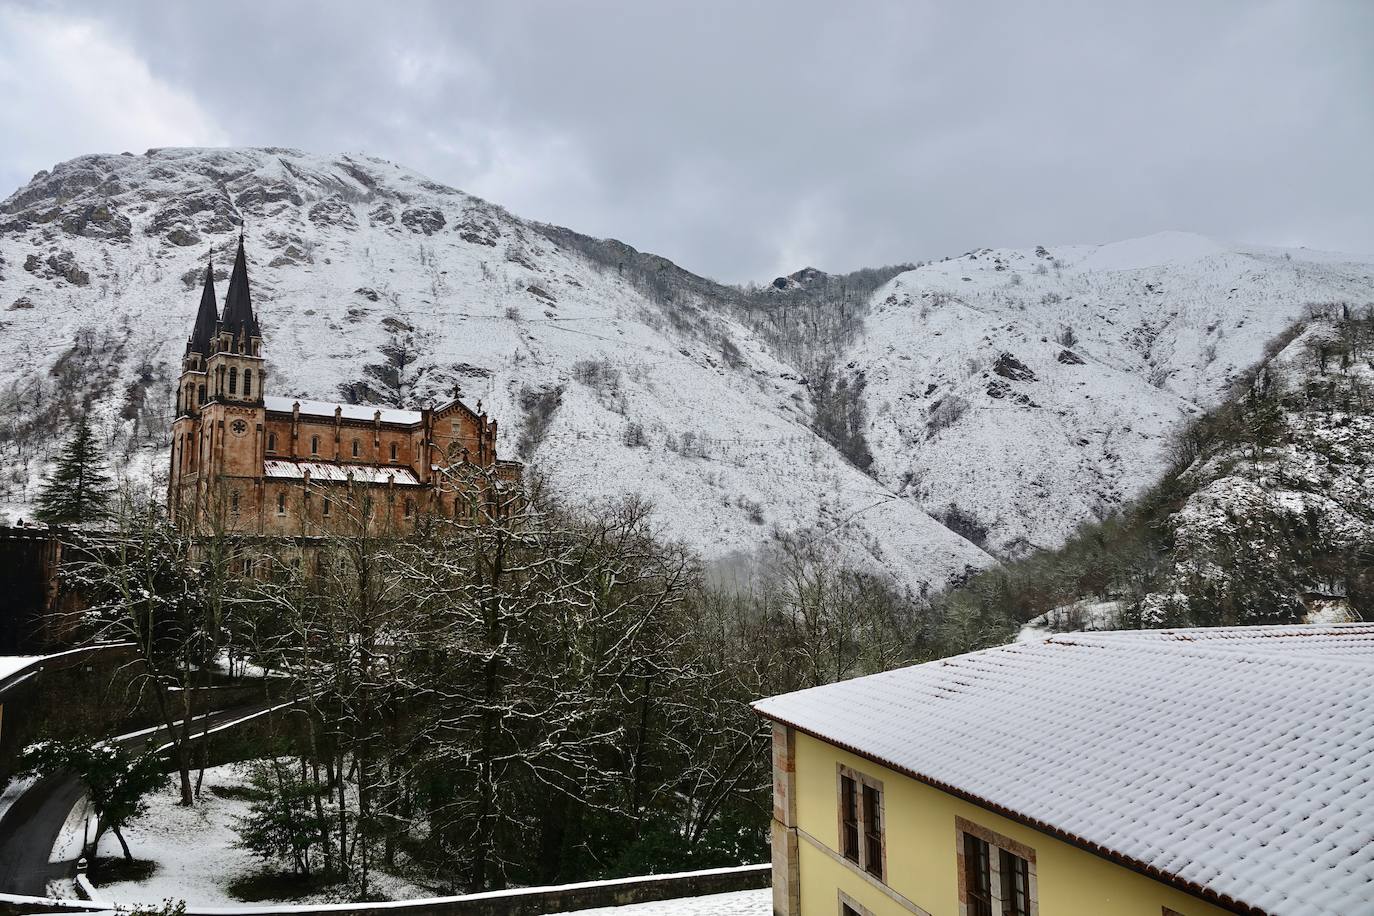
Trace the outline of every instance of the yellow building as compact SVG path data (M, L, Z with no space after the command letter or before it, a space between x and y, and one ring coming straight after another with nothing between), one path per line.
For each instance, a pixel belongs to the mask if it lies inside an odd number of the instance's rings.
M774 812L773 835L774 912L780 916L1205 916L1226 913L1350 916L1374 913L1374 784L1368 763L1374 743L1374 624L1070 634L1006 646L760 701L754 708L773 723Z

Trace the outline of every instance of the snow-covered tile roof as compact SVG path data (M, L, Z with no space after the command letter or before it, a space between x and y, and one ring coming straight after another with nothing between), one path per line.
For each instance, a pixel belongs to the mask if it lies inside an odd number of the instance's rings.
M344 419L372 422L376 413L380 411L382 423L410 425L419 424L422 418L420 411L381 407L374 405L354 405L331 402L325 402L278 396L265 396L263 400L267 410L292 414L294 405L299 404L301 415L324 417L333 419L337 407Z
M361 484L374 484L385 485L393 483L398 486L421 486L420 481L409 466L354 464L335 464L326 462L267 459L264 463L264 475L270 478L302 479L308 471L312 481L354 482Z
M992 649L762 700L754 706L762 714L1172 882L1266 913L1311 916L1368 912L1374 883L1374 786L1369 761L1374 753L1374 625L1342 625L1066 634Z

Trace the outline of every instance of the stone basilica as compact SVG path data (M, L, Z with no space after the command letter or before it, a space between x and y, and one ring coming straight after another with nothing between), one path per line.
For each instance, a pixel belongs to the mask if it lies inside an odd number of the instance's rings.
M169 509L183 528L201 534L217 531L245 535L308 537L361 530L403 535L425 514L475 520L491 515L504 494L518 489L522 465L498 459L496 452L497 423L455 398L440 406L413 411L272 396L264 361L264 343L251 301L244 245L241 237L223 309L219 312L211 267L207 267L199 310L186 349L177 393L169 482Z

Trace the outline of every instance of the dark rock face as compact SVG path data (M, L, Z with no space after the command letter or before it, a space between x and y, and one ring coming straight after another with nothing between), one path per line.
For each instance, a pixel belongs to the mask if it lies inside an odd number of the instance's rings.
M12 311L19 310L25 310L34 309L35 305L29 297L21 296L14 300L8 309Z
M77 264L71 251L64 250L50 255L45 259L36 254L27 255L24 269L42 278L63 280L76 286L87 286L90 281L90 275Z
M1035 381L1036 377L1034 372L1008 352L1003 352L997 358L993 365L993 372L1002 377L1014 381Z
M293 186L285 183L277 183L273 184L259 183L246 188L234 198L234 202L242 212L257 216L274 215L282 211L289 204L298 207L303 206L303 199Z
M1039 408L1038 404L1026 394L1016 391L1006 381L994 380L987 385L986 392L989 397L999 400L1006 399L1017 405L1030 408Z
M405 209L401 215L401 222L413 232L422 233L428 236L444 228L446 220L442 212L435 208L425 207Z
M372 210L369 214L369 220L372 225L394 225L396 217L394 212L390 205L386 204L382 204Z
M500 232L494 221L485 215L477 212L469 212L455 227L464 241L490 247L495 247L500 236Z
M352 208L346 203L340 200L326 200L315 204L309 211L308 217L312 223L318 226L336 226L351 229L357 229L357 223Z
M106 203L84 205L65 212L61 219L61 224L64 231L71 235L108 239L114 241L128 241L131 234L131 223L127 217L115 211L107 201Z
M372 288L362 287L355 290L355 293L363 297L372 302L378 302L380 297L378 292Z
M1059 363L1067 365L1084 365L1085 361L1079 355L1068 349L1063 349L1057 354L1056 359Z
M178 225L166 233L164 237L166 241L177 246L186 247L200 244L202 238L196 233L188 229L184 226Z

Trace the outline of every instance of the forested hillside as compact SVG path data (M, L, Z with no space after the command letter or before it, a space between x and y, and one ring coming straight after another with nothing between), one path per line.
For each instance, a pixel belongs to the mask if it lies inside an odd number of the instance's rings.
M1325 303L1309 305L1305 317L1271 342L1262 361L1238 379L1227 402L1184 427L1172 440L1169 473L1123 512L1081 527L1065 546L977 576L940 602L974 642L994 640L1029 620L1035 628L1074 629L1280 623L1369 619L1374 613L1374 312L1371 304Z

